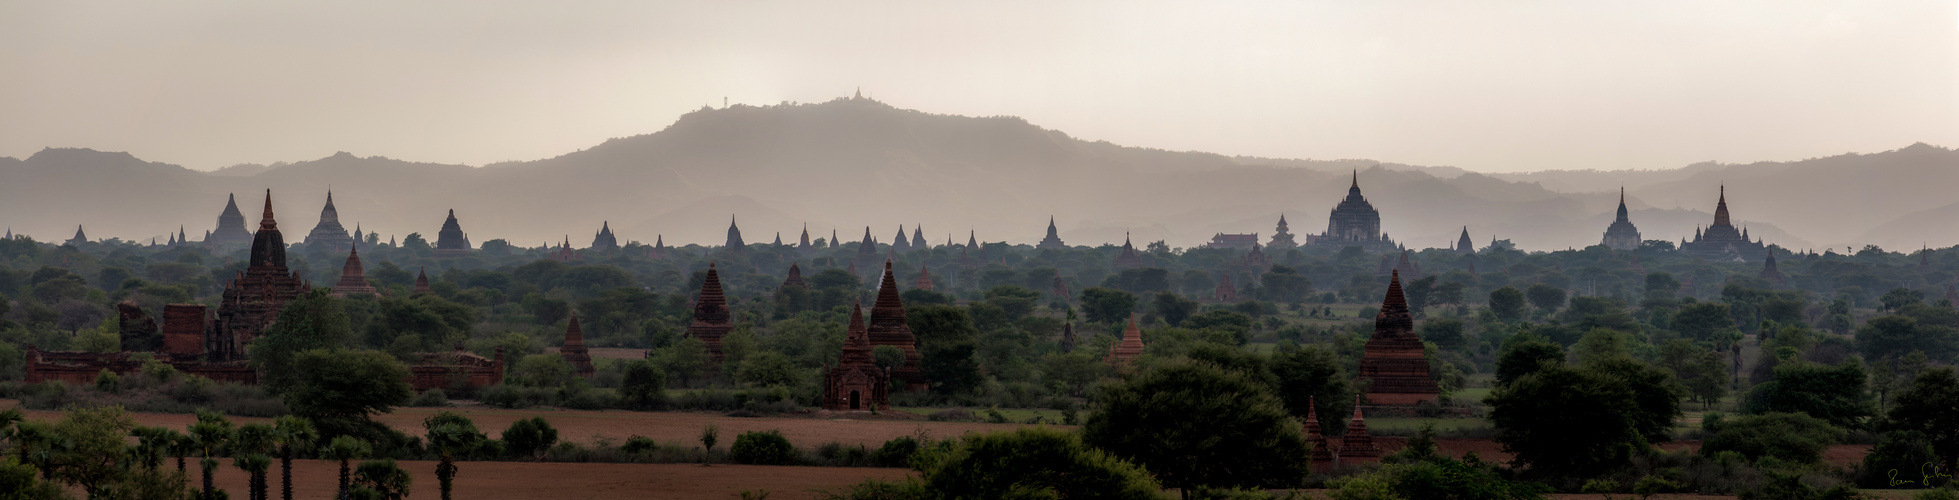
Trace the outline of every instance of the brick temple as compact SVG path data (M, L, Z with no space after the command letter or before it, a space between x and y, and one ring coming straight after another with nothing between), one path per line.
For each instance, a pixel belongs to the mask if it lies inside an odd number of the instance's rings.
M920 367L922 358L916 347L916 338L907 323L904 306L892 271L891 262L886 261L877 296L867 328L868 339L872 346L890 345L904 351L905 362L891 371L893 378L906 382L908 390L924 390L928 383Z
M1365 383L1367 400L1370 404L1403 406L1416 404L1423 401L1436 402L1440 393L1439 386L1430 375L1423 343L1414 333L1412 315L1404 295L1397 270L1392 273L1388 291L1376 318L1375 331L1365 345L1365 353L1359 365L1359 378Z
M731 315L718 274L715 263L711 262L695 303L692 321L685 332L685 336L702 340L706 345L710 356L717 362L723 361L722 339L732 331Z
M840 411L889 410L890 371L876 366L869 334L863 315L861 304L854 305L838 365L824 367L824 394L821 406L827 410Z

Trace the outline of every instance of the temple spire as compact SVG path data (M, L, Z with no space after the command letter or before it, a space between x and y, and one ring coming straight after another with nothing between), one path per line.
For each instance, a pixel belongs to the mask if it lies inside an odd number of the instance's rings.
M266 189L266 196L261 219L260 230L277 229L277 224L273 213L270 190Z

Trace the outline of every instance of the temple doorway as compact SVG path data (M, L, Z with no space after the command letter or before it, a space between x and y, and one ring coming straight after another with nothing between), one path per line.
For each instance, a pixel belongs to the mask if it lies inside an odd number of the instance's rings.
M853 390L849 393L849 409L856 410L860 408L860 395L859 391Z

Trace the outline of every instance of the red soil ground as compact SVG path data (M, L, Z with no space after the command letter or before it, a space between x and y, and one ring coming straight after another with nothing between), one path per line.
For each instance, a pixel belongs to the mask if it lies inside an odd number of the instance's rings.
M838 490L866 479L900 480L910 471L904 469L793 467L725 465L635 464L485 462L460 462L454 493L455 498L534 499L736 499L741 491L768 490L770 500L817 498L813 490ZM293 488L297 499L332 499L337 488L338 464L330 461L296 460ZM439 486L434 474L436 461L406 461L398 464L413 476L410 498L438 498ZM246 497L248 476L227 462L219 468L214 483L235 498ZM276 462L268 476L272 497L278 498L279 471ZM193 463L190 478L194 486L201 480Z

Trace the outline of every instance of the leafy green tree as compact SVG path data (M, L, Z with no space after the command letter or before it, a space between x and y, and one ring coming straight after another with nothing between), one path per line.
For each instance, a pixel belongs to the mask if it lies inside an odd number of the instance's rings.
M1862 470L1866 473L1860 485L1866 488L1921 488L1942 486L1951 483L1950 478L1937 476L1950 469L1933 469L1945 467L1943 461L1934 451L1929 438L1921 432L1906 430L1896 430L1881 434L1875 447L1864 457Z
M344 499L348 494L351 483L351 474L350 463L354 460L362 459L372 454L373 450L372 446L364 440L351 436L340 436L332 439L327 446L321 449L322 458L339 461L338 496Z
M233 429L232 423L215 413L199 409L197 416L197 421L189 426L189 434L199 454L203 485L202 496L207 500L213 500L217 496L213 481L213 474L218 466L217 453L231 440Z
M1000 307L1006 314L1007 321L1017 321L1033 311L1042 293L1027 288L1014 285L1002 285L990 288L984 294L986 302Z
M298 376L281 395L294 414L314 420L364 420L373 414L390 412L394 406L407 402L414 394L408 382L409 370L393 357L378 351L353 351L334 349L312 349L297 353L290 364Z
M557 353L526 355L509 371L509 382L526 386L548 388L563 387L572 376L572 366Z
M1125 291L1099 287L1091 287L1082 291L1081 306L1088 320L1092 322L1106 324L1116 324L1126 320L1135 308L1138 300L1136 296Z
M703 465L710 463L713 450L718 440L719 432L717 426L710 424L703 429L702 433L699 437L699 441L703 446Z
M249 356L253 365L258 368L261 375L260 382L271 392L276 394L288 390L303 376L294 365L298 353L313 349L347 348L353 336L349 317L338 300L330 296L328 288L315 288L307 293L286 304L281 310L278 320L268 327L264 334L253 340L249 347Z
M438 454L439 461L436 472L440 487L440 492L442 500L451 500L453 480L459 469L455 464L455 457L473 452L486 438L469 418L446 411L439 411L425 419L423 423L430 449ZM363 463L360 471L365 475L368 465ZM376 491L387 491L376 486ZM404 486L402 494L407 494Z
M1187 318L1202 306L1196 302L1171 292L1159 292L1152 298L1152 308L1171 326L1178 326Z
M1489 418L1497 431L1497 440L1521 462L1529 464L1531 474L1543 477L1592 477L1626 464L1634 453L1647 447L1636 416L1641 412L1633 389L1614 377L1593 371L1558 365L1546 365L1534 373L1525 374L1494 390L1484 402L1491 407Z
M254 500L265 500L268 496L268 483L266 477L270 464L270 458L267 454L273 450L277 436L277 429L272 424L256 423L249 423L240 426L235 432L231 448L235 466L248 473L250 478L248 484L249 497Z
M798 458L796 449L778 430L743 432L737 436L730 449L730 459L737 463L752 465L793 465Z
M1320 421L1337 422L1351 411L1353 389L1338 354L1325 345L1300 346L1281 342L1272 354L1268 364L1276 382L1274 388L1290 414L1303 421L1307 416L1308 406L1316 408Z
M1535 283L1526 288L1525 295L1532 306L1544 311L1554 311L1563 306L1567 295L1564 289L1541 283Z
M1489 293L1489 308L1501 320L1507 322L1515 322L1523 319L1525 308L1525 297L1523 292L1511 286L1504 286Z
M1774 412L1800 412L1824 420L1837 427L1853 429L1864 428L1865 419L1874 415L1876 410L1868 392L1867 375L1862 363L1853 358L1837 366L1832 366L1796 361L1779 365L1774 369L1774 379L1756 386L1748 395L1742 407L1743 411L1750 414L1764 414Z
M1921 292L1900 287L1890 290L1880 297L1879 301L1883 309L1889 311L1896 311L1913 304L1923 303L1924 298Z
M1901 357L1913 351L1922 351L1936 358L1944 358L1959 351L1959 331L1949 326L1920 324L1913 316L1900 314L1875 317L1856 329L1855 340L1858 347L1868 359Z
M1630 357L1636 341L1631 334L1604 328L1589 330L1571 349L1573 357L1578 364L1586 365L1603 360Z
M1420 336L1424 341L1436 344L1438 348L1453 351L1460 351L1468 346L1469 339L1465 334L1465 325L1463 321L1449 318L1438 318L1425 321L1419 331Z
M926 378L932 382L934 391L946 394L960 394L971 390L979 385L982 380L975 354L978 349L978 332L966 310L955 306L922 305L908 307L906 314L907 324L918 338L918 347L922 360L920 364Z
M697 338L688 337L656 352L648 356L667 374L678 377L683 387L692 386L694 382L704 380L708 375L713 362L708 352L705 342Z
M1717 413L1704 420L1703 428L1712 435L1704 441L1699 453L1710 458L1724 451L1738 452L1751 461L1767 456L1799 464L1812 465L1820 463L1823 451L1830 445L1841 441L1848 433L1821 420L1802 413L1771 413L1721 419Z
M123 463L127 456L125 440L136 427L134 418L120 406L91 407L67 410L62 419L52 427L52 433L57 439L50 448L51 453L44 474L55 480L82 488L91 498L100 498L107 494L112 485L130 473Z
M1562 364L1565 359L1565 351L1561 346L1539 335L1524 332L1506 339L1497 362L1496 379L1498 386L1507 385L1517 379L1540 370L1549 365Z
M1685 395L1676 379L1668 371L1628 357L1615 357L1593 361L1585 365L1584 369L1616 379L1630 390L1636 403L1636 411L1630 415L1637 429L1648 442L1661 442L1670 441L1671 430L1676 420L1683 416L1680 404Z
M741 382L761 386L778 386L793 387L799 385L804 377L802 370L795 366L794 362L782 353L774 351L764 351L750 356L741 363L735 378Z
M666 403L665 384L665 374L646 360L634 360L627 363L623 371L619 392L622 401L628 408L643 410L659 409Z
M1294 487L1307 476L1307 446L1299 423L1290 416L1284 404L1270 389L1245 372L1228 370L1212 364L1186 360L1170 360L1125 382L1104 385L1099 406L1089 415L1082 430L1083 442L1141 464L1169 486L1188 491L1198 487Z
M1676 312L1670 323L1674 330L1686 338L1708 343L1718 349L1726 349L1731 343L1741 340L1742 334L1736 327L1728 304L1721 302L1701 302L1683 306Z
M1145 499L1158 499L1162 488L1143 468L1088 445L1075 433L1037 427L983 434L969 434L950 443L950 447L913 459L926 487L934 497L963 499L996 498Z
M1692 398L1706 406L1710 406L1726 395L1728 384L1726 362L1720 353L1686 339L1673 339L1661 346L1659 364L1663 367L1672 371L1683 384Z
M1899 395L1897 402L1888 415L1890 424L1897 430L1907 430L1922 433L1935 451L1944 461L1944 470L1953 471L1959 455L1959 373L1952 367L1942 367L1923 371L1916 376L1910 388Z
M1306 301L1312 292L1312 284L1309 278L1300 274L1292 267L1281 265L1276 265L1261 276L1260 286L1257 290L1259 297L1263 300L1282 303L1297 304Z
M508 452L514 455L530 458L535 461L542 461L549 450L558 440L558 431L541 417L533 417L529 419L519 419L500 435Z

